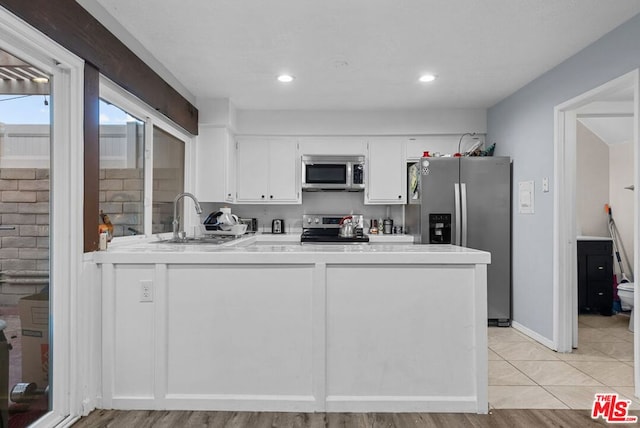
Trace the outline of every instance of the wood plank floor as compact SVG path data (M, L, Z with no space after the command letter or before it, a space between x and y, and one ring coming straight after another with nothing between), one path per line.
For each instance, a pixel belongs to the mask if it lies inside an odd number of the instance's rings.
M489 415L466 414L410 413L292 413L264 412L215 412L193 411L131 411L97 410L75 423L73 428L100 428L104 427L121 428L176 428L217 427L224 428L348 428L462 428L466 427L479 428L525 428L562 427L569 428L602 427L611 426L601 419L591 420L589 410L508 410L492 410ZM616 424L616 427L635 426L639 425ZM636 415L640 412L629 412Z

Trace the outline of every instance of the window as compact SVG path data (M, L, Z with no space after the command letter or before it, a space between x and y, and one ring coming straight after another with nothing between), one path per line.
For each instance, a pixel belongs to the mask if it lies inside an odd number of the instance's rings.
M173 213L173 200L188 187L184 177L192 137L172 125L169 121L111 82L102 77L100 91L101 100L100 109L100 210L107 215L113 226L113 236L122 239L133 236L145 236L172 231ZM183 201L177 213L184 228Z
M184 142L170 134L154 126L153 135L153 210L152 212L153 233L171 232L173 217L173 201L178 194L184 192L184 173L185 155ZM179 207L179 213L184 212L182 207ZM182 205L184 200L179 201Z
M100 176L99 191L100 213L107 215L109 220L113 225L113 237L144 234L144 122L134 117L120 108L100 100Z

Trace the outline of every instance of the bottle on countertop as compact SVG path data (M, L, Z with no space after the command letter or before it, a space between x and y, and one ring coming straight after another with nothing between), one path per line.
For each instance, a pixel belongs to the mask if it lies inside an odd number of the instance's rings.
M369 234L378 234L378 220L376 219L371 219L370 222Z
M114 227L110 220L108 215L101 210L100 211L100 223L98 229L99 234L106 232L106 238L109 243L113 237Z
M393 220L390 218L385 218L383 221L383 233L386 234L392 234L393 232Z
M108 245L107 242L107 232L105 231L106 232L101 232L99 236L99 250L107 250Z

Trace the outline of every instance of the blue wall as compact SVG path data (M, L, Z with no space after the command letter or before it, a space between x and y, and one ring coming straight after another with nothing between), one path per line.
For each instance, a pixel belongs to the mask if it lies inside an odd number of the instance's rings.
M513 320L548 339L553 340L553 237L554 107L568 100L640 67L640 14L628 21L488 110L488 142L497 142L496 154L511 156L513 160L514 205L513 220ZM535 180L535 214L518 214L516 206L518 182ZM543 177L549 177L551 188L550 193L541 193Z

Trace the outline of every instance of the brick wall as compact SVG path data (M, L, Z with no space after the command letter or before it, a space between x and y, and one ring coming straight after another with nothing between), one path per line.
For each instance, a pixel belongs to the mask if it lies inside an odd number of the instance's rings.
M34 168L0 168L0 223L4 226L14 226L15 230L0 230L0 306L15 305L21 297L36 293L48 284L49 262L49 170ZM101 169L100 174L100 207L110 218L114 224L114 236L132 235L136 231L143 232L144 214L144 173L142 169L124 168L122 169ZM154 169L154 189L153 229L154 233L171 231L171 224L173 213L173 198L182 191L182 170L167 168Z
M101 169L100 174L100 209L109 216L114 226L114 236L125 236L135 234L134 231L144 232L144 192L143 169ZM175 196L183 191L182 169L168 168L154 168L153 191L152 227L152 233L172 232L173 208L173 200Z
M176 196L184 191L183 178L184 172L182 168L159 168L155 167L153 171L153 188L152 233L172 232L173 210L173 201ZM178 213L182 212L182 204L185 202L182 200L178 208Z
M14 226L15 230L0 230L0 272L2 280L0 284L0 305L15 305L21 297L38 292L48 283L49 261L49 170L29 168L19 169L2 168L0 172L0 221L3 226Z
M130 168L126 169L100 169L100 208L104 213L109 215L110 219L114 226L114 236L125 236L144 233L144 186L143 177L144 171L140 169Z
M32 168L1 168L0 173L0 221L3 226L15 226L15 230L0 230L0 305L15 305L21 297L36 293L48 284L49 262L49 170ZM130 228L143 232L143 195L144 191L142 170L134 169L105 169L100 171L100 208L110 216L116 236L132 235Z

